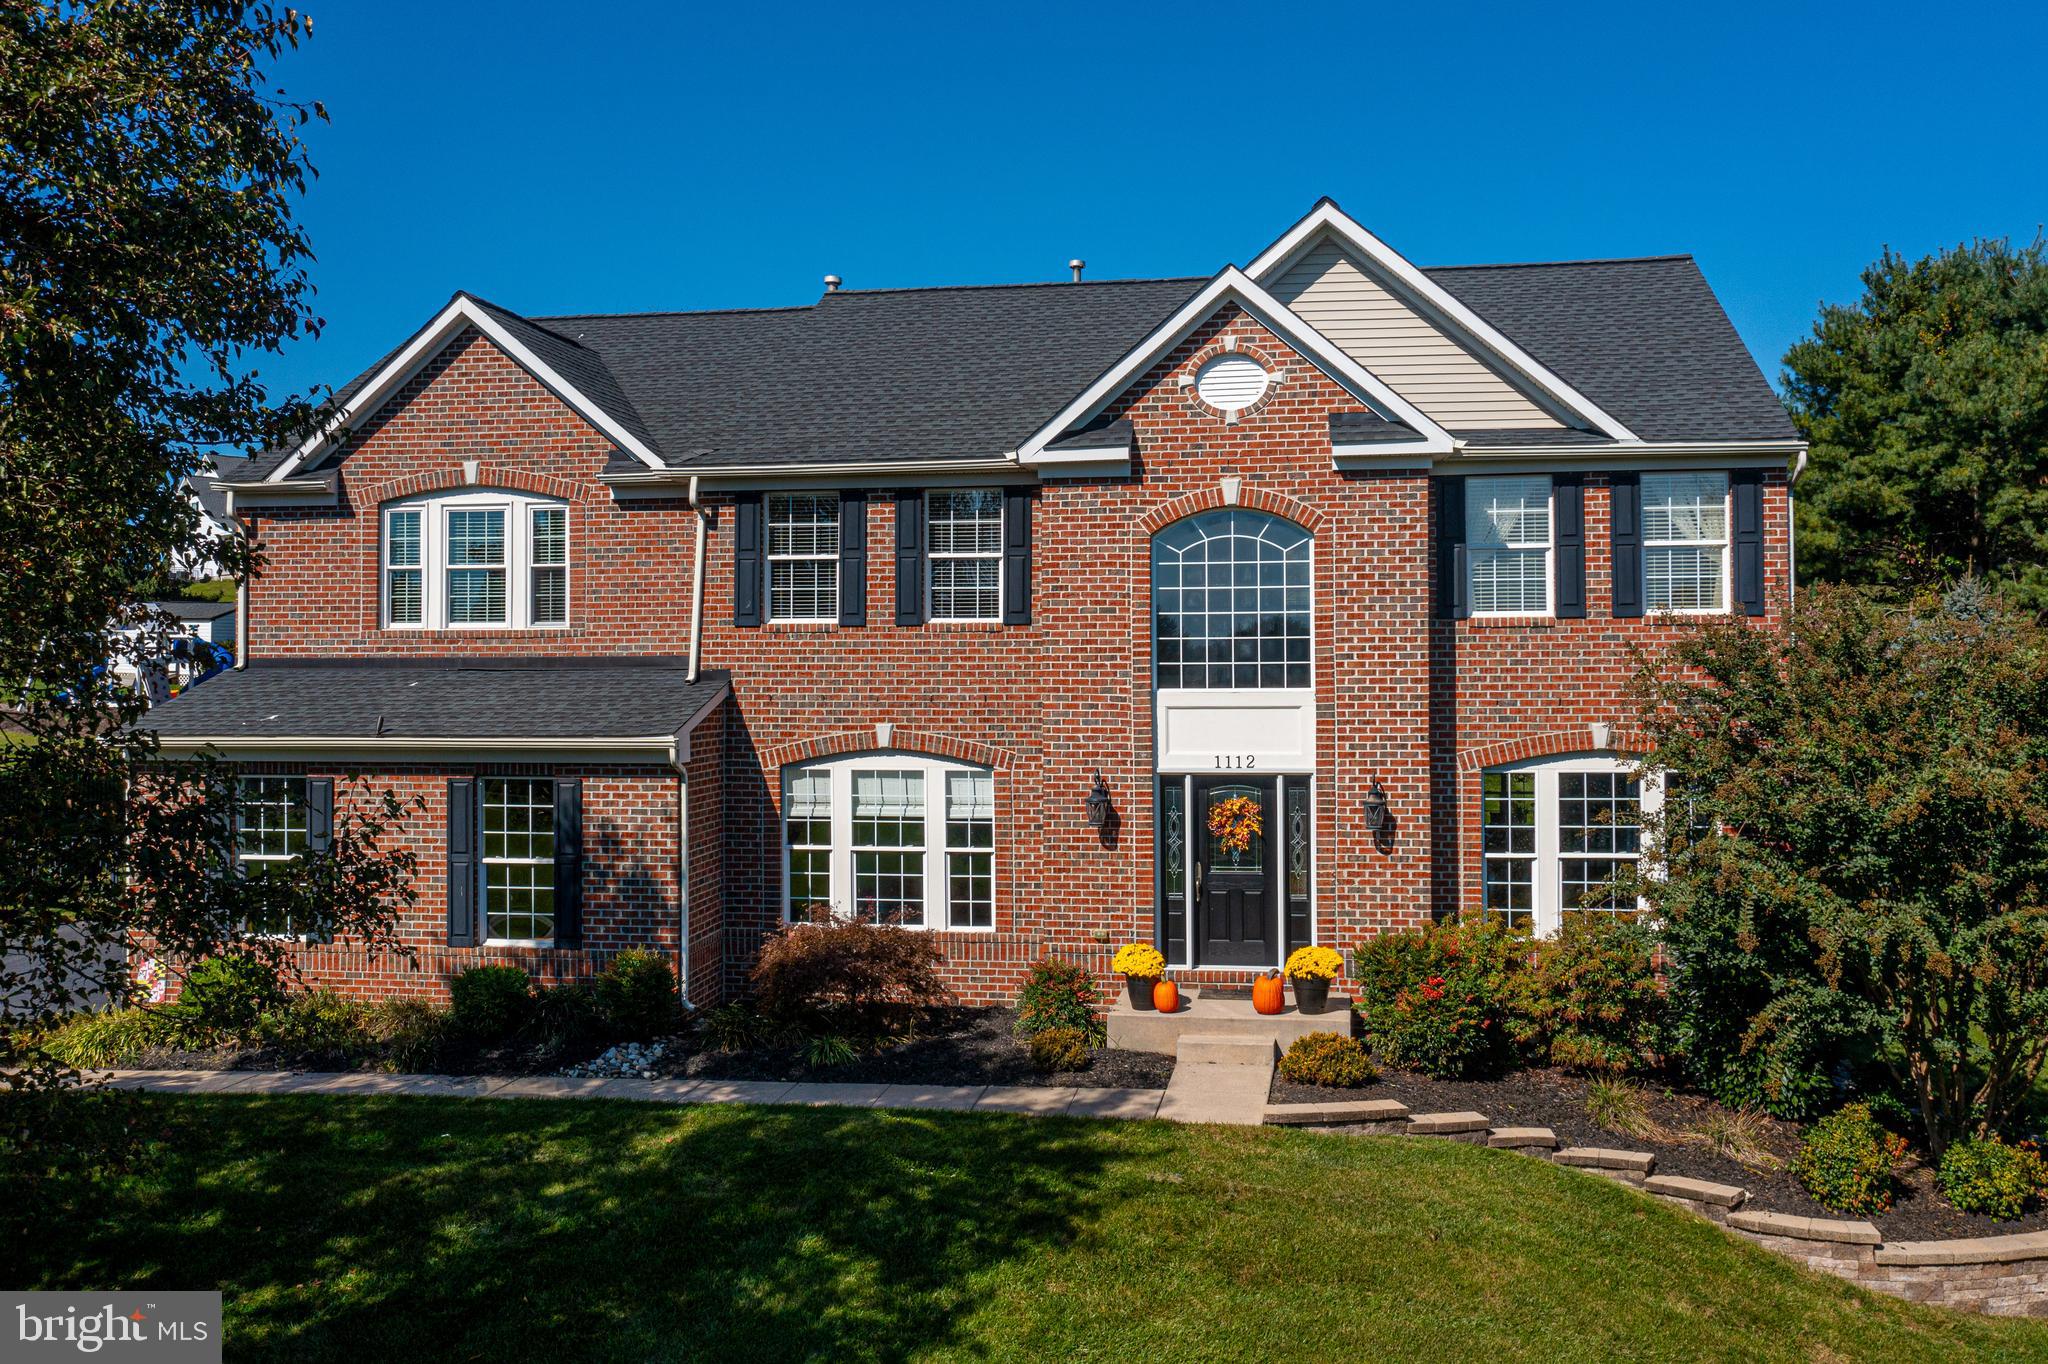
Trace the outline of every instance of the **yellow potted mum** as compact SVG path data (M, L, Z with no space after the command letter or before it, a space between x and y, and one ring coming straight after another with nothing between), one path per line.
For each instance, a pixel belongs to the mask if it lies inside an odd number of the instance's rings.
M1336 950L1323 946L1307 946L1295 950L1286 960L1284 972L1293 984L1298 1011L1304 1015L1319 1014L1327 1009L1330 984L1342 968L1342 956Z
M1162 954L1150 944L1130 943L1120 947L1113 959L1112 968L1125 976L1129 1000L1133 1010L1154 1010L1153 989L1165 970L1165 960Z

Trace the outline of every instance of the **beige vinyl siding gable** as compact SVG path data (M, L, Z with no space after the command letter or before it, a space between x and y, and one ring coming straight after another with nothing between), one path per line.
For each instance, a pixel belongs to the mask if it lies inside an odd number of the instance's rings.
M1392 292L1353 255L1337 243L1327 239L1315 245L1271 285L1271 292L1325 337L1440 425L1450 430L1560 428L1566 425Z

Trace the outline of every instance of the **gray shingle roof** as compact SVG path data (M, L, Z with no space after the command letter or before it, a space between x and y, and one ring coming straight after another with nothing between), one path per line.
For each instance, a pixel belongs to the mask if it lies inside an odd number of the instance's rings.
M178 598L180 599L149 599L144 604L164 612L175 619L189 621L213 621L232 615L236 609L235 602L216 602L203 600Z
M1327 419L1332 442L1362 443L1372 441L1391 442L1422 441L1424 437L1422 433L1403 423L1386 419L1373 411L1333 413Z
M1164 320L1206 281L1173 279L830 292L810 306L730 311L525 317L476 300L564 378L674 468L917 461L997 457L1013 449ZM1569 383L1648 440L1794 439L1785 412L1690 256L1627 260L1432 268L1428 275ZM252 463L248 476L261 477L284 457L277 451ZM336 393L344 402L384 360Z
M246 669L226 671L153 709L143 724L164 739L414 738L423 739L621 739L676 735L727 688L728 674L706 671L692 684L680 659L613 659L402 660L255 660Z

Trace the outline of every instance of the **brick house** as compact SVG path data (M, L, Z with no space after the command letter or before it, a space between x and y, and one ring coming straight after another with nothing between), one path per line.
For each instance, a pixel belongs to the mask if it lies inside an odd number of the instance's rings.
M268 565L243 591L241 666L151 713L167 749L216 748L244 766L244 854L285 857L324 838L339 778L354 772L427 800L409 832L422 866L414 964L368 958L345 941L304 947L308 978L366 995L441 992L453 970L514 960L544 980L579 977L628 944L670 952L699 1004L734 993L764 935L816 903L937 934L963 1001L1006 1000L1029 962L1049 950L1105 967L1116 943L1153 940L1186 981L1240 981L1309 941L1337 946L1473 905L1551 927L1565 908L1613 905L1609 877L1637 852L1634 823L1658 792L1632 775L1625 696L1632 647L1656 645L1698 612L1771 619L1791 580L1790 478L1805 449L1690 257L1419 269L1325 200L1247 265L1208 278L1081 282L1025 286L828 291L805 308L527 318L464 294L339 395L322 430L219 481ZM1213 811L1251 812L1235 841Z

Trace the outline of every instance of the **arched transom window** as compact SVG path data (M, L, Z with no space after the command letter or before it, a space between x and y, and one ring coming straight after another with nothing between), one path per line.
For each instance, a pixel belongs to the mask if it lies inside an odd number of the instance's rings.
M1173 524L1154 537L1152 557L1156 684L1159 688L1258 689L1305 688L1311 684L1311 534L1280 517L1237 508L1206 512Z

